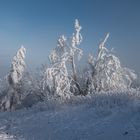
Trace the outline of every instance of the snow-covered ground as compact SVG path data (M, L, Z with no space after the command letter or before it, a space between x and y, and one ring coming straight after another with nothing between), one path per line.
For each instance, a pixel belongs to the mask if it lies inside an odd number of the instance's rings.
M0 140L140 140L140 107L139 100L135 101L135 98L134 101L129 103L126 105L120 105L112 107L107 107L93 105L92 103L88 103L71 105L64 105L60 107L47 110L44 106L38 105L30 109L23 109L13 112L0 112Z

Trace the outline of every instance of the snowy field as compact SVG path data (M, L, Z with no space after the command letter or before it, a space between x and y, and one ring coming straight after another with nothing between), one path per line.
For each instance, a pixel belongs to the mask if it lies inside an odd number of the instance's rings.
M138 93L133 93L132 97L130 93L122 96L122 93L117 95L110 96L105 93L100 95L95 95L96 99L91 98L90 100L85 99L84 103L77 103L59 104L52 104L48 107L42 103L36 105L31 108L18 110L13 112L0 112L0 140L94 140L140 140L140 101L138 97Z

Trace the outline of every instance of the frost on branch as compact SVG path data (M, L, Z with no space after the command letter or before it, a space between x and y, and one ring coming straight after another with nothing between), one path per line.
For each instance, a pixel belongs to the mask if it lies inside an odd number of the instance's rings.
M75 23L75 27L76 33L73 33L72 42L72 47L76 47L76 46L80 45L80 44L82 41L82 37L80 32L82 28L80 25L78 20L76 18Z
M109 34L107 34L104 40L100 43L98 51L97 59L96 59L95 63L92 63L92 58L90 55L89 62L89 63L92 67L92 71L90 76L92 76L90 83L93 90L99 91L104 90L104 91L111 90L125 90L130 88L133 81L134 80L135 80L137 76L136 75L133 71L127 68L123 68L121 65L119 58L117 57L105 47L105 44L109 36Z
M14 109L16 105L20 103L22 99L22 94L24 94L20 92L21 86L23 85L21 85L22 83L21 82L25 68L25 62L24 62L26 50L23 46L17 51L17 53L13 58L11 65L11 69L7 77L7 81L9 85L9 88L7 94L6 94L1 102L1 108L4 110L9 110Z
M51 54L49 56L50 63L53 64L57 62L59 58L58 57L57 52L56 54L56 50L52 50Z
M94 57L90 54L89 53L88 62L91 66L94 66Z
M66 41L67 41L65 36L63 35L59 37L57 43L57 47L54 49L53 50L50 54L49 57L50 63L53 64L60 61L61 59L61 58L66 51L67 47Z
M59 40L58 38L57 46L61 48L63 50L66 44L66 38L63 34L62 36L60 36Z

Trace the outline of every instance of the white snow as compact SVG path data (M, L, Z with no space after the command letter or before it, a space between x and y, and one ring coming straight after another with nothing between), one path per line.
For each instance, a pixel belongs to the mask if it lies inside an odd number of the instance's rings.
M104 97L104 100L95 105L93 100L87 101L85 100L83 104L75 104L71 105L67 104L52 106L49 110L44 104L39 104L34 107L30 109L26 109L18 110L14 112L0 112L0 140L140 140L140 102L139 98L133 99L129 101L125 101L124 97L121 98L124 99L124 103L120 104L114 106L109 103L111 105L105 105L107 101ZM97 100L102 100L101 98ZM104 102L104 106L102 103ZM118 101L119 102L120 98Z

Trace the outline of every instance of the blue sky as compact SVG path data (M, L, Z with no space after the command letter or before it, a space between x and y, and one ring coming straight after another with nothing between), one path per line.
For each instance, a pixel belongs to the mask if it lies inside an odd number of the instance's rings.
M63 34L70 38L74 30L73 28L74 20L78 18L83 28L82 31L83 38L83 42L81 46L85 53L85 57L89 52L93 52L95 54L100 40L104 37L107 32L111 33L107 45L108 48L114 48L116 54L121 58L122 64L133 69L135 69L136 73L140 74L140 54L139 56L140 50L140 0L0 0L0 69L1 73L5 74L8 72L10 63L15 53L20 46L23 45L27 48L27 56L26 61L28 66L30 70L40 66L42 64L47 62L49 53L56 45L56 40L59 36Z

